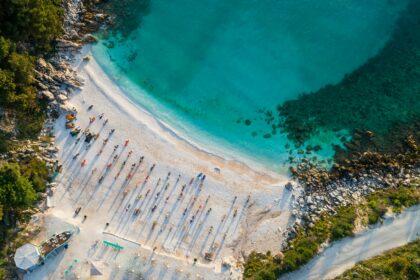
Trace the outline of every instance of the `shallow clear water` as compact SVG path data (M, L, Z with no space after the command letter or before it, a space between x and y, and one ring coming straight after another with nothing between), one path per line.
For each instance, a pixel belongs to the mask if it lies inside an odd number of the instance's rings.
M287 139L275 129L276 134L269 138L262 137L273 130L266 123L259 109L268 109L274 112L277 105L294 98L304 91L313 91L326 84L338 82L345 74L359 66L380 49L389 37L399 12L407 1L361 0L319 1L299 0L270 0L262 1L240 0L209 0L205 1L181 0L175 1L151 0L150 10L142 20L141 27L131 32L128 37L108 37L93 47L93 53L108 74L116 80L131 98L188 138L200 144L208 145L214 149L222 148L231 156L239 153L276 167L289 157L285 146ZM319 154L326 157L333 153L328 144L337 140L334 133L326 133L316 141L326 144ZM250 126L245 124L244 119L251 120Z

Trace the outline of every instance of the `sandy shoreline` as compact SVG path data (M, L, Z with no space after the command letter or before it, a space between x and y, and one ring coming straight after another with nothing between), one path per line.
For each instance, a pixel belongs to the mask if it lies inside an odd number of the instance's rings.
M77 58L74 65L84 82L83 89L69 98L69 105L75 107L79 113L75 122L82 130L87 128L94 133L99 133L99 138L88 147L83 135L78 143L65 128L65 119L62 115L55 124L56 142L60 150L58 157L63 166L62 173L56 178L57 186L50 201L53 206L45 213L45 218L63 222L45 222L45 232L65 230L68 225L79 229L71 241L69 249L27 276L28 279L59 279L75 259L78 264L72 273L84 279L88 265L93 263L103 271L103 279L120 279L133 268L130 260L138 259L139 264L134 266L148 279L169 279L176 274L178 278L188 277L200 279L241 278L240 260L252 250L262 251L279 249L283 237L282 233L292 221L290 210L292 193L284 188L287 178L276 173L209 153L187 142L147 112L132 103L106 75L93 58L85 62L81 58L90 53L88 45ZM100 244L105 240L111 240L125 246L119 254ZM214 261L207 261L204 257L206 252L212 252ZM78 217L73 215L76 207L82 207ZM144 161L139 165L140 156L144 156ZM122 144L129 138L127 148ZM97 117L92 124L89 117ZM113 127L116 132L108 134ZM120 146L113 151L115 144ZM199 173L206 174L205 179ZM104 125L105 118L109 122Z
M204 160L211 161L216 167L223 166L234 169L238 172L244 172L251 173L263 180L262 184L283 184L290 179L286 176L272 171L257 162L252 162L252 158L247 158L243 155L231 159L227 154L218 149L221 152L213 152L210 147L203 147L189 139L182 137L173 127L152 115L148 110L135 103L126 96L123 91L112 78L108 76L94 58L90 55L90 61L86 64L82 62L76 67L83 67L90 82L94 84L99 92L122 113L125 114L127 118L131 118L137 122L143 124L154 133L178 148L180 148ZM90 54L90 46L85 46L82 52L85 55ZM104 78L98 79L98 76Z

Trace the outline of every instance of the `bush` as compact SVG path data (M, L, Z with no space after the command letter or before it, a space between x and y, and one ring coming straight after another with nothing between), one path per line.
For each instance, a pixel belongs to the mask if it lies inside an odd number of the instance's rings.
M33 158L27 163L22 165L21 167L22 171L22 175L26 177L31 183L33 187L36 192L43 192L45 191L47 180L48 182L49 174L48 169L45 162L35 158Z
M331 239L334 241L348 236L352 236L354 228L354 223L356 219L356 210L354 206L348 207L340 207L337 212L337 215L333 216L331 220Z
M4 212L24 208L29 206L35 201L36 197L35 192L29 180L21 174L19 166L16 164L4 163L0 168L0 203L2 206Z

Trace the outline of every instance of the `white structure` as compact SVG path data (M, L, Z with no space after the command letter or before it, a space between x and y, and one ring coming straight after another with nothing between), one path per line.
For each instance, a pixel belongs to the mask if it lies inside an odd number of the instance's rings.
M15 253L14 260L17 267L25 271L30 270L34 268L38 265L41 258L41 256L39 252L37 247L32 244L28 243L18 248Z

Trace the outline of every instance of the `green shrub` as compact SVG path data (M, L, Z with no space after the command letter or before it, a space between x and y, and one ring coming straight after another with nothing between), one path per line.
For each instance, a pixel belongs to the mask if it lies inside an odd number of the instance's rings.
M331 218L331 239L334 241L348 236L352 236L354 228L354 223L356 219L356 210L354 206L347 207L340 207L338 210L336 215Z
M24 175L31 182L33 187L35 191L39 192L43 192L45 191L47 180L48 182L49 174L48 169L45 162L37 159L33 157L28 163L21 165L22 175Z

